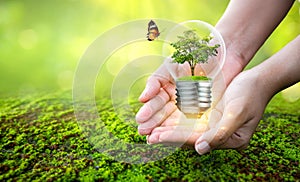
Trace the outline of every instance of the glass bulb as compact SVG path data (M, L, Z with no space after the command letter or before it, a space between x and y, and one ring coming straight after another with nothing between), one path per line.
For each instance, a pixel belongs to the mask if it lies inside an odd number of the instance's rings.
M164 46L163 47L163 55L167 58L164 63L169 72L176 83L177 97L177 105L180 110L187 115L197 115L201 114L209 108L211 107L213 101L220 97L220 88L224 88L224 82L221 71L225 61L226 53L226 49L224 41L220 33L211 25L205 22L198 20L190 20L181 23L175 26L167 33Z

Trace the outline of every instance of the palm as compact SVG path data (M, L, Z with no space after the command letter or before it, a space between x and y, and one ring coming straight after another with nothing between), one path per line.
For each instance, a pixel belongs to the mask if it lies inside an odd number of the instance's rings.
M215 97L218 102L213 104L219 108L214 108L206 112L205 116L194 122L198 122L200 124L190 123L186 122L186 119L183 114L178 109L174 109L172 113L165 120L155 127L148 138L148 143L160 143L164 142L185 143L190 145L194 145L197 140L204 132L208 130L208 128L213 126L216 124L212 121L220 121L223 115L224 105L222 100L220 100L224 92L226 86L230 83L234 76L240 72L242 68L240 64L238 59L232 59L236 56L228 54L226 62L222 71L223 73L221 76L222 81L218 82L219 84L217 91L214 95L220 95ZM210 118L208 123L208 117ZM223 85L225 81L225 86Z

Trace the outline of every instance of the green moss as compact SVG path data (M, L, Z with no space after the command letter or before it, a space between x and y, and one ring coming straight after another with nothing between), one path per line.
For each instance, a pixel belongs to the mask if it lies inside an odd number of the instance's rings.
M193 81L206 80L210 80L212 79L205 76L183 76L185 77L181 77L177 80L182 81Z
M0 181L112 181L295 181L300 180L300 155L299 151L300 143L300 133L299 120L300 100L294 103L286 102L279 94L275 96L268 106L264 115L247 149L241 152L233 150L218 150L200 157L194 150L184 149L179 149L174 153L163 159L143 164L131 164L115 161L111 157L99 152L88 140L80 129L74 114L71 93L67 92L33 96L4 98L0 99ZM115 136L129 143L145 143L145 138L138 135L133 116L140 106L138 102L131 102L131 108L119 107L118 113L113 109L108 99L103 98L98 101L99 114L104 122L106 128ZM130 155L134 155L134 150L143 151L143 147L139 149L133 149ZM157 151L149 151L148 155L155 155ZM136 156L137 160L142 156Z

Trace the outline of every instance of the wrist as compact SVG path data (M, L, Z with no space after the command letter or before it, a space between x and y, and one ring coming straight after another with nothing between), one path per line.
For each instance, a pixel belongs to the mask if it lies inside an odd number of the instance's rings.
M262 79L264 88L265 87L269 94L274 95L278 92L296 83L300 80L300 74L299 70L300 66L300 49L299 51L300 43L300 35L278 52L268 59L252 69L252 71L259 73L258 77Z
M266 104L267 104L272 97L277 93L276 84L276 82L274 85L275 80L272 80L273 75L268 72L264 71L265 70L258 66L256 66L249 70L247 70L248 74L250 78L250 79L254 80L253 83L254 83L255 91L259 93L261 97L261 101Z
M241 47L236 44L237 43L233 41L233 38L228 35L228 36L221 31L219 32L222 34L226 47L226 60L224 65L222 69L223 75L226 85L230 85L229 84L239 73L243 71L244 67L245 68L249 61L249 58L245 57L245 56L243 53L245 52L241 50Z
M217 30L220 32L223 37L229 52L230 51L233 51L240 59L243 66L245 67L265 41L285 16L294 2L291 0L284 1L278 0L267 0L263 1L257 0L249 0L243 1L233 0L230 1L226 10L216 26Z
M240 27L239 31L231 30L233 29L222 26L222 24L217 24L216 28L219 31L223 38L226 46L227 54L232 55L237 60L237 64L241 64L242 70L248 64L256 52L259 46L255 46L255 45L250 42L252 41L247 39L249 38L245 37L244 32L242 27ZM249 45L252 44L252 46Z

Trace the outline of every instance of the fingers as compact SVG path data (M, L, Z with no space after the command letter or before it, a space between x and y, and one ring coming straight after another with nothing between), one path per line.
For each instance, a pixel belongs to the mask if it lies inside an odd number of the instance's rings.
M151 134L147 137L147 141L149 144L162 143L167 144L171 143L176 144L194 144L197 139L204 132L208 129L208 123L206 118L205 120L205 117L198 119L187 119L184 114L177 109L177 110L172 113L164 122L161 126L156 128L152 130Z
M152 131L151 135L148 136L147 141L149 144L162 143L173 143L190 144L194 144L201 134L207 130L207 123L198 123L200 124L193 125L189 125L169 126L164 126L156 128Z
M162 87L166 92L169 96L170 100L171 100L175 101L176 99L176 86L172 83L168 83L166 84Z
M176 106L174 101L170 101L166 103L159 111L152 115L150 119L149 119L145 122L140 123L138 130L139 134L143 135L147 135L150 134L153 129L158 126L168 117L177 109L177 106Z
M141 95L140 94L139 100L144 103L148 101L153 98L153 97L159 93L160 89L165 87L168 88L168 87L171 83L171 76L170 74L164 65L161 65L157 70L157 71L148 78L146 86L144 90Z
M180 118L181 118L183 114L183 113L178 110L178 108L176 108L176 110L160 125L163 126L175 126L179 125L180 121L179 117Z
M164 65L166 69L169 73L171 77L176 79L184 76L188 76L191 75L191 69L189 63L186 62L182 64L176 63L173 62L172 59L167 59L164 63Z
M185 144L194 144L194 143L200 135L199 133L195 132L185 131L185 128L180 127L176 129L174 128L170 128L168 127L166 131L161 132L163 133L159 133L157 132L152 134L147 138L147 142L150 144L162 143Z
M163 108L166 103L170 100L169 96L164 89L160 89L160 91L157 95L142 106L136 115L136 120L138 123L142 123L146 121L151 118L154 114L162 108Z
M146 103L144 102L146 102L152 98L159 93L161 86L161 85L160 81L156 78L154 77L156 76L150 76L148 80L146 86L144 90L140 96L139 98L140 102Z

